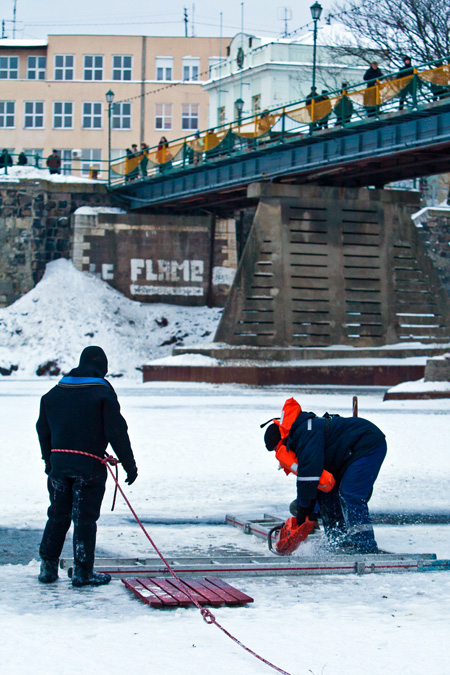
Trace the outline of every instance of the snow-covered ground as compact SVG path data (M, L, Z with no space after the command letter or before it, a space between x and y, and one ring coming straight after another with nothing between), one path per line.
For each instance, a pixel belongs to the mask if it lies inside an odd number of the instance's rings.
M89 344L101 344L110 358L110 372L123 376L111 380L119 395L139 469L138 481L124 490L162 552L170 556L247 552L267 554L264 542L223 524L226 514L260 516L265 512L288 517L288 504L295 495L295 481L276 469L275 457L265 451L260 423L278 414L286 397L294 395L306 410L351 415L351 392L337 388L254 387L171 383L142 383L138 366L169 354L175 341L199 340L218 323L219 310L143 305L127 300L96 278L78 272L65 260L50 264L45 277L36 288L9 308L0 310L0 367L19 366L10 376L0 377L0 445L3 457L0 479L0 561L12 561L0 566L0 670L7 675L76 675L93 671L98 675L200 673L249 675L273 672L212 626L204 624L197 609L152 610L133 597L118 579L102 589L74 589L63 573L57 584L47 587L38 584L37 548L45 520L48 496L35 428L40 398L58 379L34 375L38 366L53 359L63 371L76 364L81 349ZM236 578L232 582L256 600L247 607L214 609L218 621L239 640L292 675L398 675L450 674L447 644L450 615L450 572L433 572L355 576ZM370 504L373 513L414 513L450 515L448 494L450 418L450 400L383 402L380 389L359 389L359 414L378 424L387 435L388 453ZM154 557L152 549L121 499L111 514L112 483L109 479L98 534L98 551L101 555ZM450 559L450 525L376 526L378 546L396 552L432 552ZM300 557L317 553L312 541L297 552ZM70 541L66 543L65 555L70 555Z

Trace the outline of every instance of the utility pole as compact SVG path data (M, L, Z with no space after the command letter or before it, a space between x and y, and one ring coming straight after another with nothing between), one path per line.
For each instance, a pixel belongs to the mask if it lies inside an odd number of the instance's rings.
M185 37L188 37L188 16L187 9L188 8L184 7L184 14L185 32Z
M16 29L16 16L17 0L14 0L13 17L13 39L15 39Z
M286 38L288 35L288 21L292 19L292 12L291 8L287 7L279 7L278 10L278 16L281 21L284 21L284 37Z

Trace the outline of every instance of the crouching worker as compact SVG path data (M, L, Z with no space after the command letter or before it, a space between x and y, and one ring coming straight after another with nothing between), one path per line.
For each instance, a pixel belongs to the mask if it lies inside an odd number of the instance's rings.
M387 451L385 436L379 428L369 421L359 417L345 418L338 416L317 417L314 413L302 412L301 406L292 398L285 403L281 422L276 420L267 428L264 439L268 451L276 451L276 455L285 471L297 474L297 498L291 505L291 513L297 517L297 523L302 524L315 510L315 506L318 501L325 532L332 548L351 553L374 553L378 551L368 509L368 501ZM322 476L324 471L332 474L336 482L325 486Z
M111 385L104 379L108 368L107 358L101 347L91 346L83 350L78 365L41 399L39 418L36 425L48 481L50 504L48 511L48 519L40 546L41 568L38 580L43 583L51 583L57 581L59 559L68 529L73 520L73 543L74 565L72 585L76 587L88 585L96 586L109 583L111 575L93 572L97 525L107 477L107 467L101 462L109 442L127 474L126 482L131 485L137 477L137 470L127 430L127 424L121 414L117 397Z

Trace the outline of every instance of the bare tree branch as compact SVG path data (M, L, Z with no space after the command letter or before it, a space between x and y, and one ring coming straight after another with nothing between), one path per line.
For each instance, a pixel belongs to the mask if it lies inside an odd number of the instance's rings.
M403 65L402 60L406 54L418 63L431 61L449 56L450 52L450 4L448 0L346 0L342 2L338 1L329 13L351 30L356 44L352 47L339 45L344 53L359 57L368 64L373 58L373 50L377 50L387 58L392 70Z

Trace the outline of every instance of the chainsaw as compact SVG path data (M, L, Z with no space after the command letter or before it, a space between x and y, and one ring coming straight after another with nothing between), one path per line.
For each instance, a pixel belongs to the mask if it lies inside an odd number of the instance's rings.
M270 551L278 555L289 555L296 551L300 544L305 541L313 530L318 528L318 524L316 520L310 520L307 516L304 523L298 526L296 517L291 517L286 520L284 524L273 527L268 534L268 546Z

